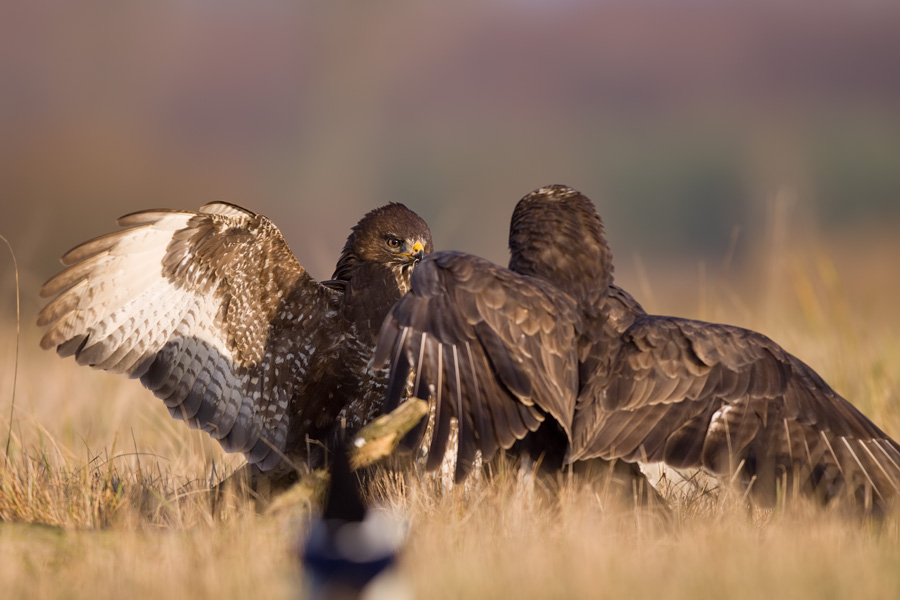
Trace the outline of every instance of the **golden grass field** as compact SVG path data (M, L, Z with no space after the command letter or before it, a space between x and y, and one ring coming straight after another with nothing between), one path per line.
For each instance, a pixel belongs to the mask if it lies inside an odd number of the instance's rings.
M302 501L272 513L258 514L249 500L231 495L213 511L203 489L243 463L239 456L224 455L212 441L169 417L161 403L132 381L82 368L36 349L40 333L32 326L36 306L24 306L14 414L9 422L13 383L15 322L6 321L0 357L0 442L12 436L0 470L0 598L300 598L303 581L294 549L309 523L312 506ZM441 493L412 474L403 485L385 471L383 488L388 502L408 519L409 537L400 566L418 598L900 598L900 514L875 523L801 503L768 511L747 509L739 500L680 487L662 490L673 507L671 517L603 505L593 492L566 488L554 495L530 491L512 475ZM618 277L650 310L728 322L759 329L811 364L840 392L895 438L900 437L900 322L895 299L900 291L900 245L888 236L857 237L812 244L760 259L760 267L731 272L698 268L676 280L637 276L629 257L618 259Z

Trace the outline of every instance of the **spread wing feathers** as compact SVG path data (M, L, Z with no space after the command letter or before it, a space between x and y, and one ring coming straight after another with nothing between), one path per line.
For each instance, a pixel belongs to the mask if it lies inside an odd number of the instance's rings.
M66 269L48 281L41 290L42 297L56 296L39 314L38 324L49 327L40 344L45 349L56 347L61 356L74 355L78 363L136 378L163 400L173 415L212 434L229 451L244 451L253 463L274 462L287 437L287 404L292 380L287 365L282 366L289 335L303 336L304 331L285 327L282 322L327 309L328 290L316 283L296 260L276 227L266 218L230 204L214 203L202 207L199 213L168 210L143 211L124 216L117 222L126 229L91 240L69 251L61 260Z
M500 448L508 448L516 441L537 428L549 412L569 433L578 387L577 353L575 347L575 308L570 300L538 280L519 275L477 257L461 253L441 252L424 259L412 274L411 291L397 303L383 325L377 347L375 366L383 365L389 356L393 356L386 409L395 406L409 383L411 369L414 395L423 398L434 397L435 421L427 467L436 469L444 455L453 417L458 421L457 480L465 478L478 449L487 460Z
M840 395L834 392L812 369L766 337L744 329L665 317L641 317L624 334L623 343L611 360L610 374L598 374L588 382L579 398L570 460L595 456L666 463L678 467L702 467L746 485L757 499L773 501L779 485L798 486L829 498L839 493L872 494L879 499L895 496L900 489L900 447Z

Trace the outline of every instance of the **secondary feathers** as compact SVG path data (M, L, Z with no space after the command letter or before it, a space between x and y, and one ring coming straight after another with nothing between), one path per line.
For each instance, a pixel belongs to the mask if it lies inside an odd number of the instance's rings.
M459 420L457 479L465 478L477 450L489 460L499 448L515 448L558 468L585 460L663 461L675 467L702 468L747 490L759 503L772 504L779 493L797 491L825 498L848 495L866 506L889 504L900 492L900 446L825 383L812 369L763 335L736 327L647 314L629 294L613 284L611 256L600 219L589 199L567 186L549 186L529 194L517 204L511 221L509 269L464 253L438 252L424 260L411 279L411 291L391 311L380 334L375 365L393 357L388 405L398 402L409 371L413 371L414 393L435 403L435 425L429 465L434 467L445 450L451 418Z
M277 227L267 218L231 204L211 203L194 212L169 210L140 211L118 219L125 229L86 242L63 255L64 270L44 284L41 296L54 297L40 313L37 324L48 327L40 345L93 367L135 378L165 402L171 415L207 432L229 451L243 452L251 463L268 470L294 451L302 451L307 436L329 445L340 427L356 429L380 412L386 375L368 368L379 324L406 288L412 268L432 246L428 226L402 204L390 204L370 212L353 229L330 282L316 283L293 255Z

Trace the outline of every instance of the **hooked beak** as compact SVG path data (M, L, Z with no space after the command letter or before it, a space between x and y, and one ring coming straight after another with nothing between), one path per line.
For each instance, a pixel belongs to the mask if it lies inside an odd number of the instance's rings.
M404 255L409 257L414 263L421 261L424 257L424 246L421 242L417 241L413 246L411 252Z
M420 242L417 241L414 245L412 251L412 258L417 262L421 261L424 257L424 245Z

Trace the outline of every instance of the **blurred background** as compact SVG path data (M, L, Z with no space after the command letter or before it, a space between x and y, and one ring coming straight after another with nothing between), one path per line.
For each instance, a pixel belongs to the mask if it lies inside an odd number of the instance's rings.
M799 356L892 436L900 440L900 4L893 0L568 0L419 1L159 0L144 2L85 0L0 0L0 232L15 248L21 285L22 333L17 357L15 278L9 253L0 243L0 439L10 460L0 461L1 497L25 520L92 528L105 522L112 465L127 483L146 477L163 498L205 487L244 463L199 431L190 431L135 382L85 369L38 348L38 289L59 268L58 257L82 240L114 230L118 215L153 207L193 209L216 199L238 203L274 219L302 263L319 279L328 278L350 229L366 211L393 200L405 203L429 222L437 248L465 250L505 264L509 218L517 199L543 184L566 183L591 196L603 217L616 261L616 280L653 312L733 323L762 331ZM520 547L531 534L548 538L511 562L484 540L507 527L507 520L453 509L453 522L426 508L407 573L438 565L444 574L419 585L426 593L456 590L473 575L523 590L539 580L559 591L560 572L585 586L610 574L632 594L685 580L685 590L731 589L696 575L711 562L743 565L714 572L745 595L762 581L809 596L824 587L860 594L859 582L885 587L896 564L895 536L862 536L787 520L785 531L761 533L756 521L712 519L676 551L642 518L636 531L613 524L598 537L580 511L565 511L560 524L521 529L515 503L512 530L489 541ZM128 536L126 527L104 532L93 545L68 538L37 545L51 530L0 540L0 586L6 596L121 595L160 597L288 597L296 580L285 552L293 528L276 521L210 521L206 512L184 517L185 536ZM605 569L572 569L623 540L649 540L637 554L599 554ZM481 536L444 535L448 523L487 524ZM702 567L684 570L682 558Z
M16 249L21 271L24 324L33 323L39 285L58 269L57 258L74 244L113 229L116 216L151 206L194 209L214 199L235 202L272 217L300 259L318 279L328 277L350 227L368 210L389 201L402 201L428 220L438 249L463 249L504 263L509 216L517 199L544 183L567 183L584 191L599 206L616 257L617 278L652 310L711 319L726 315L742 324L774 327L772 307L798 307L812 325L825 325L834 313L818 291L838 290L851 315L890 312L900 287L900 11L878 3L518 0L444 3L388 2L373 3L191 0L130 4L103 2L4 2L0 12L0 230ZM7 323L15 317L11 260L0 253L0 314Z

